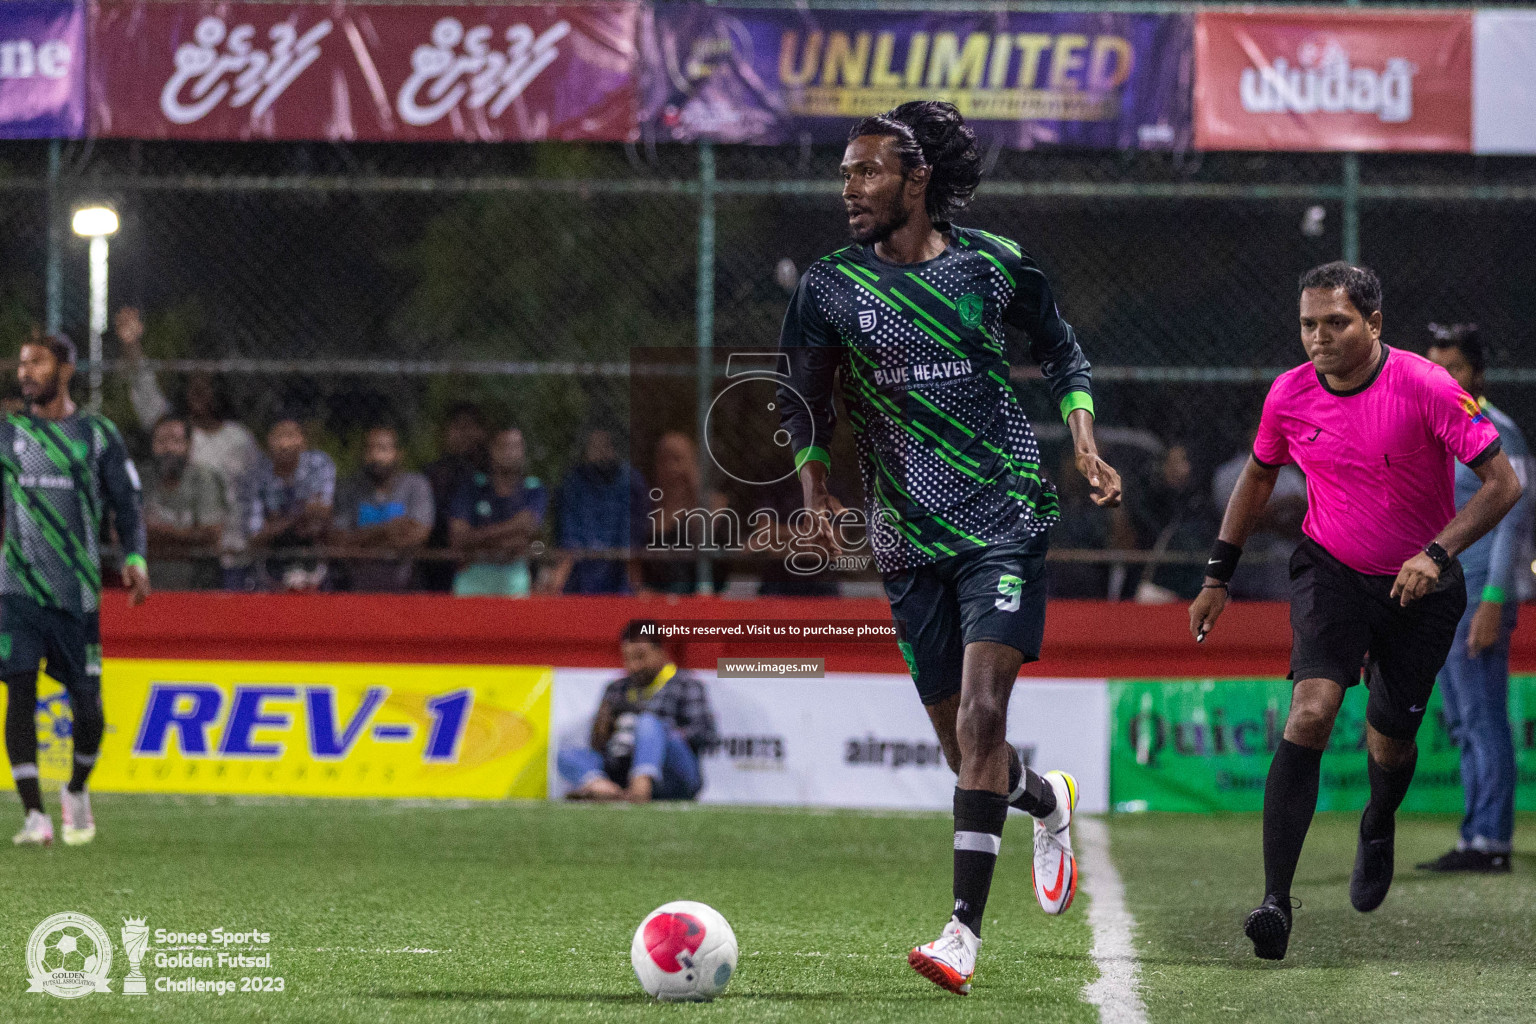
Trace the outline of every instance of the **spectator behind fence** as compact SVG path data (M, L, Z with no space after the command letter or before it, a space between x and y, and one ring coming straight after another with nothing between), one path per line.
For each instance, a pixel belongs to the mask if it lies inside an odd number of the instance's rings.
M710 514L728 508L727 496L717 490L709 493L707 506L702 508L697 446L691 437L673 430L662 435L654 447L653 492L660 491L660 497L651 504L651 515L646 525L646 546L692 554L728 541ZM648 560L643 564L642 577L646 587L669 593L688 594L697 592L697 558L687 557L673 560ZM723 585L722 564L715 562L714 590L718 591Z
M337 475L334 463L327 454L309 449L303 429L296 417L284 416L273 422L267 434L267 455L261 457L246 479L242 491L246 535L252 548L299 548L315 546L329 528ZM314 558L261 557L251 584L260 589L315 590L324 585L327 575L326 565Z
M568 794L571 799L650 801L693 799L703 786L698 756L716 737L714 721L702 683L679 671L656 634L656 622L634 619L623 629L620 646L626 674L606 687L593 722L589 747L562 746L557 756L558 773L575 788Z
M236 487L261 456L254 434L243 425L228 417L222 397L211 375L195 371L188 377L185 395L185 410L191 429L189 462L213 470L225 485L232 505L236 499ZM145 331L139 310L124 306L115 317L115 329L130 367L130 401L141 426L149 429L172 410L152 371L146 365L142 342Z
M1076 467L1074 450L1070 447L1061 449L1057 470L1054 476L1061 513L1060 521L1052 528L1051 543L1059 549L1084 549L1088 550L1127 549L1134 547L1134 534L1124 504L1112 509L1098 506L1092 499L1092 488ZM1048 597L1104 600L1120 596L1109 594L1113 570L1108 563L1090 562L1049 561L1047 565Z
M211 468L190 462L191 434L187 419L170 413L159 420L152 434L152 458L144 478L144 509L150 554L150 581L155 590L209 589L218 586L218 561L205 553L219 544L231 516L225 484ZM202 548L203 557L193 558L189 553Z
M531 542L541 528L548 502L547 492L537 477L525 475L526 461L524 438L520 430L511 426L495 434L490 442L488 471L474 474L461 487L450 509L450 545L469 561L455 576L453 591L457 596L491 596L526 597L531 589L531 573L527 555Z
M1259 526L1244 545L1245 555L1263 555L1266 560L1249 558L1240 563L1229 585L1229 596L1238 600L1290 601L1289 557L1302 538L1301 526L1307 511L1306 479L1295 465L1286 465L1279 469L1273 493L1259 521ZM1256 428L1249 431L1246 448L1218 467L1213 476L1212 495L1217 509L1224 509L1251 455L1257 432Z
M483 411L476 403L466 401L450 406L443 428L440 457L424 467L423 472L431 485L434 502L434 523L426 544L428 550L441 552L449 549L449 529L451 505L460 488L476 474L487 470L487 441L489 432ZM449 561L434 560L421 563L418 577L426 590L445 592L452 590L456 567Z
M1203 542L1219 524L1219 515L1207 488L1197 480L1187 444L1174 443L1166 450L1149 485L1139 492L1133 491L1127 504L1138 548L1158 554L1180 554L1201 553ZM1190 600L1199 594L1204 577L1204 557L1197 563L1145 563L1135 597L1142 603L1168 603L1178 599Z
M393 426L376 425L367 432L362 471L339 486L330 543L338 547L377 550L384 558L351 560L336 568L345 576L349 590L371 592L403 592L410 588L413 565L411 553L425 542L432 528L434 517L432 489L424 474L403 470L398 431Z
M553 533L556 546L564 550L581 549L629 548L637 552L644 546L646 534L647 486L639 472L619 457L611 430L591 427L583 436L582 461L572 468L558 487L552 511L555 525ZM639 559L580 559L565 554L555 564L546 583L548 591L575 594L629 593L640 588Z

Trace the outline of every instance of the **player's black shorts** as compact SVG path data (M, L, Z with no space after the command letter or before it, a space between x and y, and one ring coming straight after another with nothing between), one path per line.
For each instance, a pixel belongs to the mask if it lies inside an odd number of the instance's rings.
M1019 650L1027 663L1038 659L1043 636L1046 596L1044 573L1049 534L1043 532L1027 541L975 549L920 567L883 573L884 586L890 602L898 641L924 705L936 704L960 690L964 647L974 641L994 641Z
M47 674L62 683L73 697L100 693L101 651L98 614L77 616L63 610L46 608L25 597L5 594L0 599L0 674L7 678L19 675L34 678L41 663L46 663Z
M1436 589L1404 608L1389 595L1396 576L1363 574L1345 565L1310 538L1304 538L1290 559L1292 647L1290 679L1327 678L1346 688L1359 682L1364 669L1368 689L1367 720L1379 733L1401 740L1413 740L1420 725L1438 672L1445 662L1467 602L1464 574L1458 561L1442 576Z

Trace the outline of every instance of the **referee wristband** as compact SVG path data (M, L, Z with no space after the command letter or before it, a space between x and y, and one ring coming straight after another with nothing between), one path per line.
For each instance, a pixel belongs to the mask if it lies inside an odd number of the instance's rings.
M1227 584L1234 574L1242 551L1240 546L1218 539L1213 546L1206 566L1205 575Z

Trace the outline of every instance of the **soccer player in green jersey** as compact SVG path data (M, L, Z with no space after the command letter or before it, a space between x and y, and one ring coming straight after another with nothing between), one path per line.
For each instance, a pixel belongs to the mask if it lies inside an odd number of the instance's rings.
M0 426L0 471L5 489L3 558L0 562L0 674L8 689L5 737L14 780L25 809L25 822L14 843L47 845L53 841L53 823L42 804L37 761L37 676L40 664L65 687L71 706L74 756L71 777L62 796L64 842L72 846L92 841L96 831L85 784L95 764L105 726L101 697L101 650L98 613L101 587L99 544L105 513L109 510L125 555L123 571L131 605L142 604L149 592L139 478L116 427L105 416L81 412L68 395L76 356L69 338L56 334L22 345L18 377L28 412L8 416Z
M790 367L777 399L801 481L805 507L819 519L820 539L834 554L840 550L832 520L844 510L827 489L830 441L836 420L833 395L838 382L860 454L869 534L891 606L902 652L958 782L954 797L954 914L939 939L910 951L910 966L949 991L969 993L984 909L1010 805L1035 817L1034 888L1046 913L1061 914L1070 904L1078 879L1068 833L1077 784L1065 771L1038 775L1022 764L1005 737L1008 701L1022 663L1038 659L1043 635L1047 530L1060 515L1054 489L1041 473L1038 443L1008 381L1011 351L1003 327L1021 331L1073 436L1076 464L1102 507L1120 503L1120 479L1096 451L1089 365L1036 263L1013 240L949 223L981 181L975 135L950 103L918 100L855 125L842 163L843 197L854 244L814 263L801 280L784 321L780 345Z

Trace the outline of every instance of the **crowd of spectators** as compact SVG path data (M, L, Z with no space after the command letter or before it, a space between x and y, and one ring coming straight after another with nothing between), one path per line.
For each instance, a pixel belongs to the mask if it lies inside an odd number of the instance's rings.
M583 432L572 464L552 489L529 470L528 443L518 426L492 420L481 406L464 400L450 407L440 422L436 459L413 469L398 425L381 421L366 429L357 471L340 477L335 459L311 443L301 411L278 412L259 437L228 413L215 380L205 372L188 375L181 401L173 406L143 354L144 325L135 309L123 309L113 323L125 358L129 402L150 448L143 472L152 582L159 589L439 591L465 596L521 597L534 593L695 593L702 569L698 557L637 557L648 549L695 550L721 527L712 514L729 510L746 523L755 509L770 509L778 525L745 549L752 558L712 558L707 589L720 590L733 575L765 595L834 596L849 574L806 575L789 568L790 518L800 506L799 485L791 478L746 496L701 487L698 444L685 432L662 432L644 470L624 460L616 430L592 425ZM1105 431L1108 454L1127 480L1126 503L1113 511L1095 506L1065 447L1052 475L1059 491L1063 519L1053 533L1053 549L1152 552L1142 559L1052 561L1048 583L1053 596L1158 601L1186 600L1197 593L1204 574L1197 555L1208 546L1248 448L1215 467L1197 465L1194 446L1135 431ZM1283 600L1287 584L1283 554L1299 539L1306 487L1298 471L1287 467L1232 590L1235 597ZM630 556L583 557L581 552L622 550ZM858 494L838 493L845 505L856 508Z

